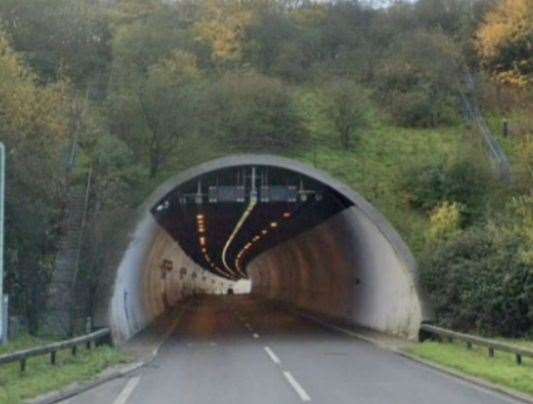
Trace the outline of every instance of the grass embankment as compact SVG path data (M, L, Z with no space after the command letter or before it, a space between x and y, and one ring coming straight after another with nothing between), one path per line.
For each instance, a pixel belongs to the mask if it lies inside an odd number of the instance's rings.
M528 159L531 163L531 154L533 151L533 118L530 111L517 111L505 116L509 123L509 132L507 136L503 136L502 129L504 116L494 114L487 116L487 122L494 135L500 143L503 149L510 161L513 171L518 173L525 168L526 164L524 164Z
M415 356L461 372L526 394L533 395L533 359L523 358L522 366L516 364L514 355L496 351L494 359L489 357L486 348L474 346L471 350L464 345L457 343L442 343L427 341L407 349L409 353ZM533 341L518 341L516 345L533 348ZM507 342L516 342L507 340Z
M89 351L80 345L76 358L71 355L70 350L58 352L56 360L57 364L52 366L48 355L28 359L25 372L21 374L19 363L0 366L0 403L8 403L12 404L19 403L23 400L65 387L75 382L91 380L109 366L128 362L128 357L117 349L107 346L102 346ZM0 348L0 355L32 347L46 344L52 341L27 336L16 339L5 347Z

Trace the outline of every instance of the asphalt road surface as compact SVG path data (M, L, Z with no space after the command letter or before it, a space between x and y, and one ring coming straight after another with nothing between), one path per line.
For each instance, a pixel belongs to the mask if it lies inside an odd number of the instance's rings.
M316 324L245 296L204 297L188 307L178 327L162 347L152 363L126 378L114 380L62 403L67 404L242 404L299 404L303 402L326 404L409 404L420 403L443 404L471 404L516 403L512 399L449 376L388 351L380 349L368 343L323 328Z

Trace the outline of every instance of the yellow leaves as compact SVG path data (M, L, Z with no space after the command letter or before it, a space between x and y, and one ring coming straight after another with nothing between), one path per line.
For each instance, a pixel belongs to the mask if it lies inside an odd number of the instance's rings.
M430 217L430 224L428 237L430 241L435 242L441 241L452 238L458 235L461 230L462 213L461 213L464 208L462 205L455 202L450 203L445 201L433 211Z
M0 32L0 125L5 131L6 140L13 146L30 138L40 143L48 143L62 142L66 136L68 128L64 118L65 102L65 95L60 86L53 86L44 87L38 86L34 80L34 76L23 64L11 49L5 37Z
M504 0L493 10L489 12L484 22L475 35L475 47L485 66L492 70L494 78L500 82L512 86L524 88L531 83L533 71L533 0Z
M182 51L172 51L169 56L168 56L149 68L149 72L148 79L151 85L154 85L159 88L174 88L189 84L201 77L201 73L197 65L197 60L195 56L189 53Z
M253 12L245 7L239 0L206 0L205 5L204 18L194 25L197 39L210 45L213 59L223 61L235 61L241 59L246 33L253 21Z

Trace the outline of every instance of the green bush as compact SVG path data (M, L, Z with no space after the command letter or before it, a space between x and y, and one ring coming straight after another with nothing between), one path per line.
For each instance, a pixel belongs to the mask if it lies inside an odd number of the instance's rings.
M470 223L474 215L480 213L484 205L487 193L490 189L491 177L485 169L467 160L455 160L451 162L427 165L412 165L403 170L400 177L399 186L406 196L409 207L429 213L445 201L456 202L463 205L464 218L466 223Z
M444 34L436 32L419 30L402 35L399 35L391 45L382 61L376 75L377 99L388 112L397 125L408 127L433 127L450 124L458 121L459 114L458 103L460 68L461 62L457 45Z
M461 230L462 222L462 210L464 210L463 206L455 202L451 203L445 201L432 212L430 218L430 222L428 238L430 242L435 243L444 240L448 240L457 237Z
M389 108L390 114L393 120L397 125L405 127L419 127L426 128L435 127L441 125L452 125L458 121L457 102L454 97L440 95L437 97L423 87L419 87L403 92L393 91L389 103Z
M326 83L321 90L322 102L322 111L326 119L330 121L340 141L340 145L345 148L350 148L352 144L357 141L363 130L368 128L370 123L369 114L371 107L367 91L354 81L341 78L336 78Z
M257 73L247 72L227 73L216 83L205 101L204 114L212 133L216 133L223 142L238 150L259 150L273 152L285 152L305 144L308 137L307 131L299 116L291 94L281 81Z
M478 332L483 334L516 337L527 335L533 325L533 263L526 252L531 251L531 241L528 235L528 227L531 223L533 204L522 205L518 217L514 208L508 210L507 215L497 221L481 226L472 227L453 239L436 246L431 245L421 262L421 280L431 299L439 323L456 330Z

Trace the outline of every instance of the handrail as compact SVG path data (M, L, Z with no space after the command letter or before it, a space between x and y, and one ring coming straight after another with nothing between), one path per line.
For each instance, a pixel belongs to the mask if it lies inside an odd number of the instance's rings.
M461 340L467 343L467 347L471 348L472 344L488 347L488 352L490 357L494 357L494 351L496 350L515 354L517 364L522 364L522 357L526 357L533 358L533 350L523 348L499 341L471 335L457 332L428 324L422 324L420 328L424 331L444 337L447 337L451 342L454 339Z
M109 329L101 329L101 330L85 335L67 340L54 343L47 345L15 352L10 354L0 355L0 365L2 365L16 362L20 362L20 368L23 373L25 370L26 364L26 360L32 357L50 354L51 363L55 365L56 359L56 353L61 350L72 348L72 355L76 355L78 345L86 344L87 349L91 349L95 345L97 341L105 339L110 339L111 333Z

